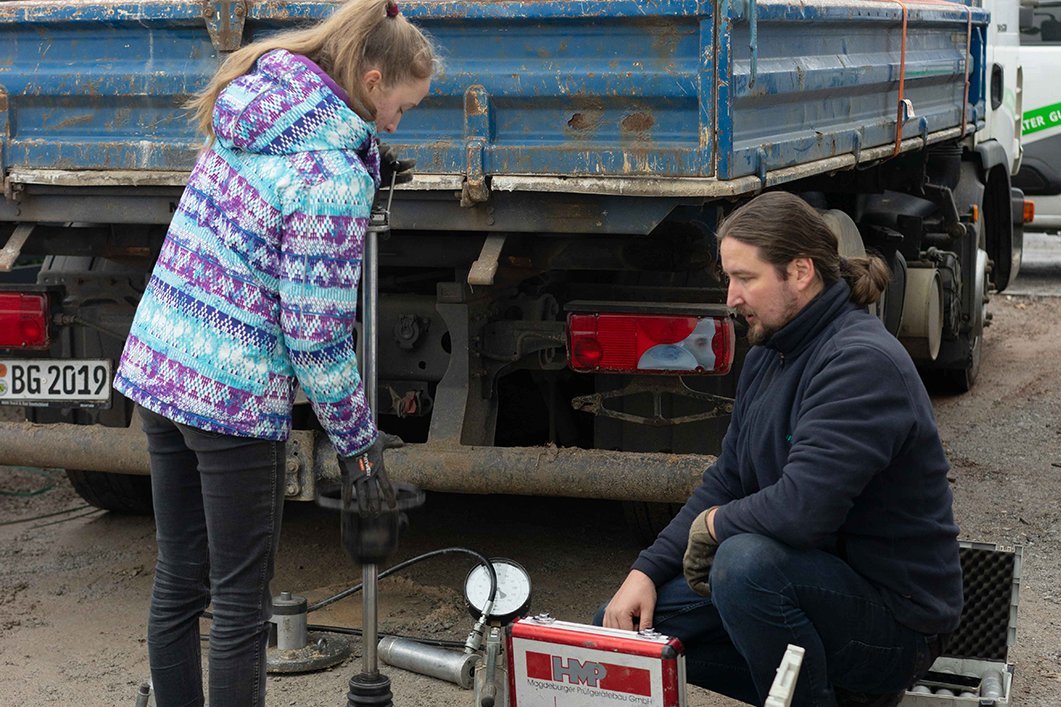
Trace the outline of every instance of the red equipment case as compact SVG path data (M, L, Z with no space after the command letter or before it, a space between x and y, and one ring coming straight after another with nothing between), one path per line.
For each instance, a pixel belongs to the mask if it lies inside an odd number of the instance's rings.
M518 620L508 628L507 644L509 687L509 705L516 707L611 707L618 705L651 705L655 707L685 707L685 661L680 640L650 631L629 631L558 621L544 614Z

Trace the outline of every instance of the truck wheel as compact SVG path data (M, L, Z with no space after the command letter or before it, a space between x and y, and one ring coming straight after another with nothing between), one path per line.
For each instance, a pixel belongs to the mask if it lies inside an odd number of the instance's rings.
M959 393L966 393L972 389L978 376L981 356L983 334L980 332L971 343L970 360L968 366L963 369L945 371L945 382L952 391Z
M937 372L937 380L941 388L945 391L959 394L969 392L973 387L978 376L981 361L983 338L983 331L982 326L978 332L970 332L969 355L965 365L960 368L945 369Z
M975 280L975 292L976 302L973 319L969 333L960 335L962 340L968 344L968 353L962 365L937 371L935 376L940 388L947 392L965 393L971 390L978 376L981 362L984 330L986 318L987 294L987 253L979 249L977 256L977 276Z
M152 515L152 496L149 476L132 475L68 469L66 473L75 491L88 503L98 508L116 512L143 515Z
M1018 275L1021 261L1020 254L1023 248L1023 224L1014 224L1011 202L1011 184L1008 172L1001 165L992 169L986 185L984 197L984 215L985 249L993 263L991 278L996 291L1003 292Z

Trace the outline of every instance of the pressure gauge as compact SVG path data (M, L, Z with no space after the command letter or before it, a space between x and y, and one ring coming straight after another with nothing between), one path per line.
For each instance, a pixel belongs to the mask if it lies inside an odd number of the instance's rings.
M530 576L522 566L511 560L500 558L495 558L490 560L497 577L497 589L493 606L488 616L489 622L504 624L526 614L529 609L531 594ZM479 563L470 571L465 581L465 599L473 616L477 619L483 612L489 597L490 587L490 578L486 567Z

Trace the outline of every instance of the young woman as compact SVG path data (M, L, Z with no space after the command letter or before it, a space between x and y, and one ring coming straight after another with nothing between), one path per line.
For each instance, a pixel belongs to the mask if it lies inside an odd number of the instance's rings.
M195 164L134 321L115 379L115 388L138 404L149 445L159 554L148 626L148 648L157 706L203 705L199 616L213 600L209 650L209 703L221 707L264 705L266 644L273 571L284 496L285 445L296 387L301 385L337 451L344 472L382 468L383 442L371 418L355 362L353 336L363 237L381 170L376 131L392 132L427 93L436 62L431 42L401 15L393 0L351 0L315 27L273 35L233 53L192 106L209 143Z

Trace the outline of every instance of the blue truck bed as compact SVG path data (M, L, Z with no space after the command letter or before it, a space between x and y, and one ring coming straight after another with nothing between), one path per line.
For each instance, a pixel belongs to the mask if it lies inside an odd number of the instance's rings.
M803 176L890 154L895 138L900 85L910 107L901 132L908 145L955 136L982 123L984 112L984 52L987 12L954 3L886 0L744 1L654 0L430 1L403 1L401 9L439 40L444 65L428 99L405 119L394 143L417 158L420 174L448 175L479 183L493 179L494 188L616 192L709 194L750 192L787 174ZM180 104L204 85L228 50L264 34L330 13L334 2L47 2L0 1L0 169L13 181L35 182L57 172L77 173L80 183L176 183L191 166L200 142ZM905 62L902 56L904 11L906 16Z

